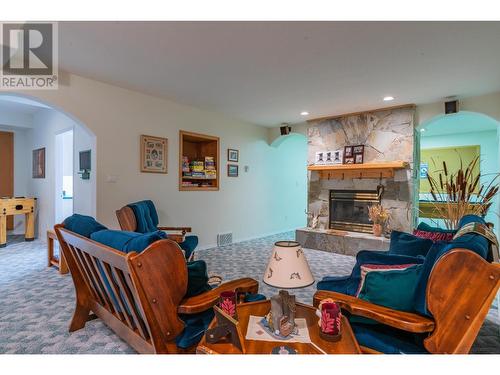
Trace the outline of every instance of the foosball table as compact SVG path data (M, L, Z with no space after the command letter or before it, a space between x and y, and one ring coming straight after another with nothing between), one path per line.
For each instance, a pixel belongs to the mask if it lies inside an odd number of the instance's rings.
M0 247L5 247L7 244L7 216L16 215L25 214L25 241L34 241L35 212L36 204L36 198L16 197L12 198L0 198Z

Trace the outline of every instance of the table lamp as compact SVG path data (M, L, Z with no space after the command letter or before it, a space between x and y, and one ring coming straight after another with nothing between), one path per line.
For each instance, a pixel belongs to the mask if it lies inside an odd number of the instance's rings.
M299 243L295 241L279 241L274 244L274 248L270 258L265 272L263 278L263 282L268 285L273 287L287 289L302 288L312 285L315 281L304 253Z

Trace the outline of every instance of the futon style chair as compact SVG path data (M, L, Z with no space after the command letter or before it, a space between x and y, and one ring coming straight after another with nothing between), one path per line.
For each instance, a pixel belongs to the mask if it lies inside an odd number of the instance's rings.
M464 234L459 233L450 241L432 241L397 231L392 233L389 251L363 251L358 253L356 263L350 277L328 277L317 283L318 290L313 297L316 306L324 299L330 298L338 302L347 314L359 344L366 353L450 353L467 354L473 344L500 286L500 264L491 263L493 256L491 242L480 233L487 227L482 217L467 215L459 222L459 228L475 226L471 231Z
M185 236L185 234L193 230L189 227L171 227L159 226L159 220L157 211L154 204L150 199L129 204L116 211L116 214L121 230L142 233L149 233L159 231L164 232L165 236L179 243L179 246L184 250L186 259L190 260L194 259L194 251L198 244L198 237L194 235ZM166 231L174 231L178 234L167 234Z
M69 328L70 333L83 328L88 321L98 316L120 337L140 353L192 353L214 316L212 307L217 303L220 293L224 291L237 291L251 300L258 291L258 282L249 277L227 282L214 289L209 286L205 261L187 262L177 242L161 238L155 233L142 234L130 232L109 230L90 217L75 214L54 228L73 279L76 293L76 307Z

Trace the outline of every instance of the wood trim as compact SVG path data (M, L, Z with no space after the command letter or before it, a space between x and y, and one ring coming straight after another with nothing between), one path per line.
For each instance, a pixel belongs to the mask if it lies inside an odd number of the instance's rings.
M432 334L424 340L424 346L430 353L453 354L467 354L472 346L494 299L500 287L500 264L488 262L472 251L461 248L456 248L444 255L435 265L429 277L426 293L427 308L433 316L436 323L436 328Z
M403 169L408 167L410 163L403 161L395 161L393 162L379 162L375 163L355 164L346 164L324 165L311 165L307 167L308 170L315 171L334 171L357 170L385 169Z
M402 161L396 161L392 162L384 162L360 164L348 164L326 165L311 165L306 168L310 171L314 171L318 172L321 179L336 179L357 178L361 179L366 178L390 178L394 177L395 170L404 169L408 167L409 163Z
M220 294L225 291L231 291L257 293L258 289L258 282L250 278L242 278L227 282L211 290L199 295L183 299L178 307L178 313L183 314L193 314L202 312L214 306L219 300Z
M220 187L221 160L220 153L220 137L214 136L204 134L181 130L179 130L179 164L178 177L179 191L218 191ZM217 141L217 145L216 180L216 186L208 187L194 187L190 186L188 187L182 185L182 168L183 146L183 140L184 136L191 136L195 137L204 138L207 140Z
M381 323L410 332L418 333L431 332L435 329L435 324L432 319L412 313L399 311L365 301L352 296L330 291L318 290L313 297L314 306L318 306L320 301L327 298L331 298L339 304L341 308L355 315L373 319Z
M0 197L13 197L14 193L14 132L8 132L0 131ZM6 219L6 230L13 230L13 216L9 215Z
M317 122L329 120L336 119L344 117L355 116L370 113L391 110L404 109L406 108L411 109L415 109L417 105L413 104L405 104L403 105L399 105L395 106L385 107L369 110L349 113L338 115L334 115L321 117L308 120L307 119L307 123Z

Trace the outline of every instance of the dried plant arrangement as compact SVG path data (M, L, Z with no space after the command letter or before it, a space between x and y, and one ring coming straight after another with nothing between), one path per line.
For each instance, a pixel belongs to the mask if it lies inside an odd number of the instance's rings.
M390 218L390 214L388 210L386 210L381 204L376 204L368 207L368 213L369 219L373 224L373 234L378 237L381 236L387 223Z
M375 224L379 224L384 225L389 221L390 215L389 211L379 204L375 204L368 207L369 220Z
M460 160L460 168L457 172L452 172L448 170L446 162L443 160L443 169L438 171L438 177L436 178L427 173L427 179L430 185L430 194L432 198L430 201L436 211L443 220L447 229L456 229L460 220L464 215L473 214L484 217L493 203L493 199L498 192L499 188L498 180L499 174L493 174L491 180L488 184L480 183L481 174L473 172L479 163L479 156L476 156L467 166L465 170L461 159Z

